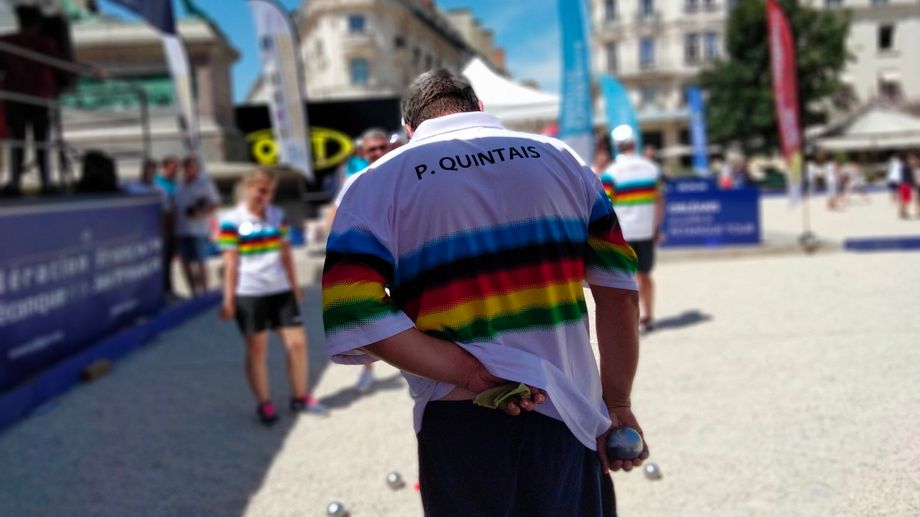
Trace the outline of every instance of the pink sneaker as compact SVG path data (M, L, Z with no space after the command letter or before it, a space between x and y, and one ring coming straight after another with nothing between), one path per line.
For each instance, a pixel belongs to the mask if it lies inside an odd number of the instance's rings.
M258 405L257 410L257 414L261 422L265 425L269 426L275 423L279 419L272 401L267 401Z
M308 396L297 398L292 398L290 404L290 408L293 413L302 412L319 416L327 416L329 412L328 408L316 400L313 396L307 395Z

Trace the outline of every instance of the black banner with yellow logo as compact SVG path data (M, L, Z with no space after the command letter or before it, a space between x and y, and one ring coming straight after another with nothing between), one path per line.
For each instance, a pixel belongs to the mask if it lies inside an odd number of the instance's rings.
M378 99L341 101L307 102L307 118L310 122L310 135L316 182L310 189L318 189L326 176L332 173L352 154L354 141L368 128L377 127L389 132L397 132L400 128L400 109L398 96ZM242 105L235 108L236 125L247 140L250 161L264 165L277 164L279 149L272 135L270 116L267 105Z

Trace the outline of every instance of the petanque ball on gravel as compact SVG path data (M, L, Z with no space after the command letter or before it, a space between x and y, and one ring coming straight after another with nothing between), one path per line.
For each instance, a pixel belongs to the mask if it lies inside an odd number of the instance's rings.
M631 460L640 456L644 448L644 444L640 435L635 429L625 426L621 426L612 430L608 436L606 445L608 458L622 460Z
M347 517L348 513L343 503L336 501L332 501L334 502L329 503L326 510L329 517Z
M644 467L644 472L647 479L652 480L659 480L662 478L662 474L657 464L652 462L648 462Z
M399 490L405 486L405 482L399 472L393 471L387 474L386 479L387 484L391 489L395 490Z

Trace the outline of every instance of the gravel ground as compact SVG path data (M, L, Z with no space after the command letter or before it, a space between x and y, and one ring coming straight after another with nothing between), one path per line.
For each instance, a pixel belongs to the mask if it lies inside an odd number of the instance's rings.
M664 479L652 483L636 472L615 475L621 516L920 516L920 353L917 337L920 333L920 255L913 253L858 254L833 252L809 256L793 254L662 263L657 272L660 329L642 339L642 355L633 403ZM318 395L333 409L330 418L285 416L272 430L259 427L241 369L242 349L233 325L219 322L212 310L166 334L116 364L109 376L76 388L0 435L0 516L244 515L249 516L324 515L328 501L345 501L353 517L421 515L419 500L411 485L418 479L410 402L404 383L392 368L380 364L373 392L361 397L350 388L360 369L326 363L323 353L317 288L311 287L305 308L311 341L311 370ZM877 196L867 207L854 206L829 221L849 225L853 236L920 233L920 221L897 222L885 199ZM283 354L274 346L271 364L275 401L287 399ZM397 492L386 488L385 477L389 470L399 470L410 486ZM765 218L795 217L773 200L764 211Z

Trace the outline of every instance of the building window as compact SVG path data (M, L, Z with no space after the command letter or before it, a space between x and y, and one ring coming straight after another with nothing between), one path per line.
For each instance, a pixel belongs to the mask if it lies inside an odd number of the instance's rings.
M640 0L640 8L639 12L640 18L650 18L655 15L654 4L654 0Z
M418 65L421 59L421 51L419 47L415 46L414 48L413 46L412 63L414 65Z
M694 64L698 62L700 58L699 45L699 35L695 33L689 33L685 35L684 47L685 53L685 62L688 64Z
M653 86L649 85L644 85L640 87L640 106L648 106L652 105L656 102L657 98L657 88Z
M351 84L355 86L366 86L368 83L369 70L368 72L368 61L363 58L354 58L349 61L349 67Z
M641 140L644 146L649 147L653 147L657 149L663 149L663 133L660 131L650 131L646 132L641 132Z
M606 22L615 21L618 17L618 0L605 0L604 5L604 18Z
M842 7L843 3L843 0L825 0L825 7L830 8L837 8Z
M425 58L425 69L428 70L432 69L433 63L433 57L430 55L426 55Z
M894 44L894 31L895 27L892 25L883 25L878 27L878 49L880 52L893 50Z
M606 68L609 73L614 74L618 71L618 51L617 44L613 42L608 42L605 46L606 64Z
M360 14L352 14L348 16L348 32L351 34L364 34L366 27L366 20L364 15Z
M706 11L714 11L718 9L718 5L716 4L715 0L703 0L703 4Z
M394 39L393 44L395 49L401 49L405 47L406 45L406 41L404 37L400 35L398 35L394 37Z
M834 106L839 109L843 110L847 110L853 107L857 101L857 97L852 85L845 83L841 85L839 89L832 94L831 99Z
M684 7L686 12L691 13L695 12L699 10L699 4L700 0L685 0Z
M715 32L706 32L704 38L704 55L706 60L716 60L719 56L719 35Z
M640 68L645 69L652 68L655 64L655 42L653 38L649 37L644 37L640 39L639 52L639 60Z
M901 89L900 84L897 80L884 79L880 79L879 84L879 92L882 97L891 100L899 100L901 97Z
M872 0L871 3L873 6L882 5L886 5L889 3L888 0Z

